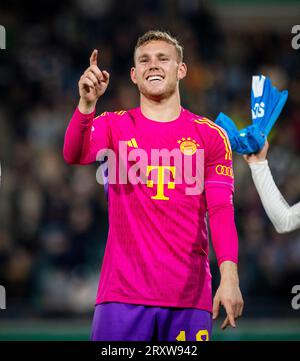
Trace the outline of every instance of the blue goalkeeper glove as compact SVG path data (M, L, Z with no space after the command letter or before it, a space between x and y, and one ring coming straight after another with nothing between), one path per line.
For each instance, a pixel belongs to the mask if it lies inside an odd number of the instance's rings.
M229 117L222 113L219 114L215 122L217 124L226 130L231 144L232 150L240 154L244 154L257 153L263 146L267 137L279 116L286 102L288 95L288 90L278 91L276 87L272 86L270 79L262 75L252 77L251 102L252 124L239 131L235 124Z

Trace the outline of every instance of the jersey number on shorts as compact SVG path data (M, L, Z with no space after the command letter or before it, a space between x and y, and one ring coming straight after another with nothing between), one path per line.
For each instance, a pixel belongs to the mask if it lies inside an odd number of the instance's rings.
M199 330L196 335L196 341L209 341L209 334L207 330ZM180 332L176 338L177 341L186 341L186 332L184 331L180 331ZM201 338L204 337L205 337L205 339Z

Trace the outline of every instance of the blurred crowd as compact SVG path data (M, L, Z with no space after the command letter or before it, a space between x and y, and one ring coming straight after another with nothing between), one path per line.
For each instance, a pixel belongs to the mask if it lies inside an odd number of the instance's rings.
M0 195L0 282L7 290L7 317L18 317L60 314L80 314L92 312L108 229L107 205L103 187L96 182L97 164L86 166L67 166L62 157L62 148L65 130L78 101L77 82L88 64L89 56L94 47L99 49L99 67L110 71L111 81L108 90L98 106L98 112L128 109L138 105L138 94L129 77L133 50L138 36L150 29L168 30L184 44L184 60L188 67L188 77L181 83L182 105L213 120L221 110L231 117L242 128L250 123L250 97L251 75L261 73L268 75L279 89L289 89L288 102L270 137L269 161L276 183L290 204L300 201L300 51L292 50L290 35L256 29L247 32L224 30L214 13L195 1L142 1L123 0L121 5L117 0L94 0L23 2L0 0L0 23L7 28L7 49L0 51L0 158L2 172ZM271 307L290 295L292 285L300 283L300 231L278 236L265 214L251 179L249 168L240 156L234 155L235 183L235 214L239 235L239 265L240 281L249 317L266 312L266 304L270 305L269 312L284 314L291 306L274 311ZM211 252L212 270L217 285L219 274L213 252Z

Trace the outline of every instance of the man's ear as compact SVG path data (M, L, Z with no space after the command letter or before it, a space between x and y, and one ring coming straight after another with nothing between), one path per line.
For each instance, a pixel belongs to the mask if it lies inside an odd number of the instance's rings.
M135 67L132 67L130 71L130 73L131 79L134 84L137 84L136 77L136 72Z
M182 63L179 64L178 71L178 80L180 80L184 78L186 76L187 72L187 68L186 64L182 62Z

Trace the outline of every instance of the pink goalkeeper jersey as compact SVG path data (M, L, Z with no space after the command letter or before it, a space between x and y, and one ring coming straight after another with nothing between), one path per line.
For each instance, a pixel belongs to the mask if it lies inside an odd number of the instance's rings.
M209 249L206 216L208 212L212 240L219 266L225 259L237 263L238 244L232 200L233 189L232 156L230 145L225 131L207 119L193 114L187 110L182 108L180 116L175 120L168 122L160 122L148 119L141 112L140 108L112 113L106 112L95 118L94 113L84 116L77 108L66 131L64 150L64 159L71 164L88 164L96 161L97 154L100 149L110 149L115 152L119 168L119 142L124 141L127 146L127 154L134 149L143 151L148 157L140 174L144 173L145 181L137 184L120 184L120 180L117 176L117 184L109 184L108 208L109 212L109 230L106 248L102 266L96 303L113 302L120 302L145 305L203 309L212 312L211 276L208 257ZM204 150L204 191L199 194L186 194L187 184L182 176L183 181L177 184L176 177L180 172L177 163L164 164L161 160L156 161L150 156L153 149L177 150L184 157L195 157L198 150ZM134 160L126 160L128 169L138 162Z

